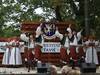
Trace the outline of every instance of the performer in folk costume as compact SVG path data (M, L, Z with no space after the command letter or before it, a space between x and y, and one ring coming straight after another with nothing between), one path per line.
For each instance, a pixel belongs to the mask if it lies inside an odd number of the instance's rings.
M22 65L22 61L20 49L20 43L19 42L15 37L12 41L11 39L11 43L10 41L12 48L11 49L11 53L9 63L11 65Z
M63 37L63 35L59 33L57 26L56 28L54 24L45 23L41 23L43 24L39 24L41 25L37 27L36 32L36 44L37 42L35 49L35 54L36 52L35 57L36 59L37 57L39 61L40 59L41 49L43 46L44 41L47 41L49 37L49 40L50 39L55 40L56 36L58 38L60 38L60 41ZM50 38L53 34L55 35L51 38ZM55 33L56 34L54 34L54 33Z
M67 30L69 33L68 34L70 42L70 50L69 48L70 52L70 58L73 59L75 60L73 61L77 61L78 57L78 51L79 53L78 49L79 50L77 46L78 46L78 41L80 41L82 36L81 34L82 30L79 32L75 32L77 31L73 29L73 31L70 24L69 27L68 26Z
M36 36L35 36L37 44L41 46L43 46L44 41L43 32L43 28L45 24L45 23L46 22L42 23L37 27L36 32Z
M26 58L25 59L27 60L28 66L28 70L29 72L31 67L33 70L35 61L34 59L35 51L34 53L35 43L35 38L34 40L33 35L30 34L29 36L28 49L27 53L26 54Z
M33 70L35 61L34 58L35 54L34 50L35 46L35 39L34 39L32 34L27 33L27 35L24 33L20 35L20 37L25 43L25 50L24 54L25 62L26 65L24 66L28 67L28 73L30 70L31 67Z
M85 59L86 63L93 63L97 65L98 63L98 58L96 48L97 45L98 47L98 44L95 40L93 36L89 36L88 41L85 42L86 48L86 58Z
M41 48L43 47L44 39L42 29L42 24L39 24L41 25L37 28L36 33L36 40L35 38L36 42L36 45L34 51L35 51L35 55L36 61L40 61L41 57L40 59L41 53Z
M68 30L63 37L63 39L61 41L61 46L62 44L60 51L61 56L61 60L67 62L69 61L69 43Z
M10 39L6 40L9 41L5 44L4 48L5 46L6 50L4 53L2 63L4 65L9 65L9 63L11 51Z
M72 35L73 36L69 38L70 42L70 50L69 48L70 52L70 59L73 59L75 62L77 59L77 53L76 48L78 44L77 36L76 31L73 30Z
M78 59L79 59L83 58L84 60L85 51L83 47L84 41L83 43L83 38L82 33L83 29L78 32L77 33L78 46L77 48L78 52Z

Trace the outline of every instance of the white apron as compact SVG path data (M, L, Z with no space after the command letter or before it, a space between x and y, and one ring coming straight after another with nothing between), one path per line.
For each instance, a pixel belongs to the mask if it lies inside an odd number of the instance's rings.
M11 51L11 54L9 62L10 65L21 65L22 63L21 55L20 50L21 49L17 47L13 47Z
M9 65L10 53L10 48L9 49L8 47L4 53L3 57L2 64L7 65Z
M91 63L98 64L98 59L97 52L95 47L89 46L91 47L86 48L86 58L85 59L86 63ZM90 41L89 42L88 40L86 45L88 45Z

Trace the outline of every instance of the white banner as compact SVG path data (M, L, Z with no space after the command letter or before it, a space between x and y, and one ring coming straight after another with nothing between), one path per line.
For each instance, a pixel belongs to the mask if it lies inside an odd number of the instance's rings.
M43 48L41 49L42 53L60 53L60 48L61 46L59 42L58 43L56 42L46 42L43 44Z

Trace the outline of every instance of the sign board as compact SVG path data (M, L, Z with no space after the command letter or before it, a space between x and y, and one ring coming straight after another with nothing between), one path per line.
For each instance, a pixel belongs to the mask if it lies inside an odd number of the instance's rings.
M42 53L60 53L60 48L61 46L59 42L46 42L43 44L43 48L41 49Z

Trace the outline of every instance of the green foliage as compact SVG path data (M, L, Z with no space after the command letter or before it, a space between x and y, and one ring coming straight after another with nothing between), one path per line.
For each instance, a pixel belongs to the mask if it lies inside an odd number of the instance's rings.
M15 34L18 35L20 34L20 30L16 31L15 24L17 27L17 24L22 22L23 21L38 21L42 18L49 19L54 18L59 21L64 21L68 20L73 19L76 21L78 30L80 28L81 28L85 27L84 20L84 0L1 0L0 5L0 36L6 37L15 36L14 32L19 32ZM89 3L88 9L89 7L89 14L88 12L89 18L89 22L90 26L89 24L90 29L92 29L96 35L100 34L99 30L100 28L99 29L100 22L99 24L100 18L99 20L100 16L100 0L88 0L88 5ZM35 9L36 9L39 8L43 9L44 14L36 14ZM14 22L11 24L9 24L10 25L6 27L6 25L8 25L8 21L9 22ZM97 18L94 17L96 16ZM77 1L77 5L76 3ZM97 32L99 33L96 33Z
M3 30L3 34L7 34L2 36L5 37L10 37L15 36L19 36L21 32L20 31L19 29L14 29L14 27L10 26L8 27L7 27Z

